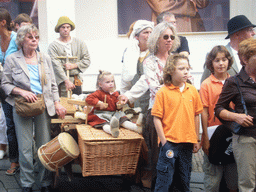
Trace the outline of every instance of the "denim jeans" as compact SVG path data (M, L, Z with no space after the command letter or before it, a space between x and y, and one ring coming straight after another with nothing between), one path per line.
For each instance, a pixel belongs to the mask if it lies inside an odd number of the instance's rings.
M18 150L18 145L15 128L13 117L13 106L8 103L4 101L2 104L6 120L7 130L7 136L9 148L9 154L10 162L18 162L19 155Z
M165 145L161 147L159 156L156 169L157 169L157 178L155 187L155 191L164 192L172 191L170 187L175 188L180 191L187 192L191 191L190 190L190 180L192 164L192 156L193 144L189 143L173 143L168 141Z
M35 136L35 142L37 149L51 140L50 131L50 118L48 114L46 109L44 113L34 117L22 117L17 114L15 108L13 108L13 114L16 127L16 130L19 147L19 152L20 174L21 187L32 187L35 182L38 180L42 187L49 186L51 183L51 172L44 167L40 161L38 164L38 175L35 174L34 161L33 163L34 157L34 141L33 137ZM36 159L38 161L40 160Z

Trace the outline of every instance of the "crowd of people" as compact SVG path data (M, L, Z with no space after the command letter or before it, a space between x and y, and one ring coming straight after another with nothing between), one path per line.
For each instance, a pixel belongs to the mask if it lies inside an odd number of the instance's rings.
M86 98L86 102L96 107L89 113L88 123L94 127L102 129L114 137L118 137L120 126L142 134L148 147L147 162L141 168L142 172L140 181L144 187L150 188L155 191L190 191L190 180L192 165L192 153L196 153L202 147L204 154L205 190L213 192L220 191L220 184L223 179L229 192L240 191L255 191L255 170L256 140L254 92L256 77L256 40L252 38L255 34L253 29L256 25L252 24L245 15L239 15L230 19L228 23L228 35L225 39L230 39L230 43L226 46L218 45L208 52L206 59L199 92L191 83L188 42L186 38L178 35L175 15L167 11L158 15L156 19L158 24L154 26L153 22L145 20L139 20L132 23L128 33L129 43L123 54L120 90L120 94L115 90L116 86L113 73L101 70L97 80L97 91L91 94ZM0 61L3 67L1 74L0 147L0 160L5 156L8 144L11 167L6 171L6 175L13 175L20 169L20 178L23 192L30 192L37 178L41 184L41 191L47 192L51 190L51 173L38 161L39 174L35 177L36 150L42 145L50 141L51 137L50 118L56 116L64 119L67 110L60 104L60 97L68 97L67 93L71 91L79 96L82 92L82 79L81 75L90 65L90 56L86 44L81 40L71 36L70 32L75 29L75 24L66 16L60 17L54 30L60 36L49 45L48 54L44 54L39 51L39 31L26 14L21 14L12 22L10 15L4 8L0 8L0 34L1 42ZM243 130L240 134L233 134L232 139L235 163L224 165L213 165L208 159L210 144L208 132L209 127L221 125L225 121L234 121L241 125ZM15 98L21 96L31 103L36 102L41 94L44 99L45 109L42 114L31 117L22 117L16 112ZM142 127L130 121L122 111L122 106L127 105L142 108L143 120ZM236 80L237 78L249 113L245 113L241 100L241 95L237 88ZM199 131L200 113L203 131L201 138ZM230 106L237 112L229 111Z

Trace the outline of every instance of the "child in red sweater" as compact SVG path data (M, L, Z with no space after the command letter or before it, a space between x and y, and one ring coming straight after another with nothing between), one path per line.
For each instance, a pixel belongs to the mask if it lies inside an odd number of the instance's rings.
M123 127L141 134L142 132L142 128L133 123L127 118L122 110L123 104L118 100L119 94L116 90L116 87L114 77L110 72L100 71L97 80L97 84L96 86L98 90L91 94L87 96L86 101L88 104L94 106L94 108L88 115L88 124L92 126L97 128L102 127L104 131L110 134L115 138L119 136L119 128L120 124Z

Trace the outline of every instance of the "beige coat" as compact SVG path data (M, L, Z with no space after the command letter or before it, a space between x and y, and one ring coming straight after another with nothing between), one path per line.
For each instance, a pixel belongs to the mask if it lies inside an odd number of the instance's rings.
M8 96L6 100L10 105L14 106L14 97L12 94L12 90L16 87L29 91L31 91L29 71L23 54L22 50L20 50L8 56L5 63L4 68L2 82L2 87L5 92ZM49 115L52 116L56 114L54 103L55 101L59 101L58 88L55 80L55 76L53 71L52 64L50 57L47 55L42 54L44 65L46 78L47 82L43 89L43 93L46 107ZM38 65L40 80L42 75L41 68L40 55L37 51Z

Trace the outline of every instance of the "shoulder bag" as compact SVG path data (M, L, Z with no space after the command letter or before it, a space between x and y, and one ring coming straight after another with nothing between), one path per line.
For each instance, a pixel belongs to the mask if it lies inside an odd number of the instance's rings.
M234 121L226 121L222 120L222 123L229 129L234 133L240 135L243 133L243 126L242 126L236 122ZM236 75L235 77L237 88L239 92L241 98L241 102L243 106L243 109L245 114L248 115L248 114L245 102L241 91L237 77ZM229 111L234 112L236 112L233 109L229 109Z
M235 162L233 153L232 144L232 132L224 125L219 125L214 132L210 140L209 157L208 155L209 162L215 165L225 165L230 164Z
M35 102L28 102L24 97L20 96L16 96L15 99L15 105L16 113L21 116L24 117L31 117L39 115L43 113L45 109L45 104L43 94L38 94L37 96L38 100ZM42 55L40 53L41 67L41 80L42 92L43 90L43 85L46 83L44 66L43 61Z
M233 121L227 121L221 120L223 124L217 127L210 140L209 156L208 157L210 163L217 165L224 165L228 164L233 163L235 162L233 154L232 143L232 132L236 134L242 134L243 127L239 124ZM237 77L235 75L236 85L237 83L237 88L241 97L241 102L243 106L244 111L246 115L248 114L244 99L241 91ZM232 108L230 111L235 112Z

